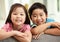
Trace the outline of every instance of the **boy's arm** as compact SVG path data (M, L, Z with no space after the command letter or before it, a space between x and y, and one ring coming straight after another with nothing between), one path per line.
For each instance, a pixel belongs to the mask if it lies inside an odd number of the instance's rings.
M47 22L49 23L42 24L38 26L34 27L36 28L31 29L32 34L38 34L45 31L49 26L53 26L58 28L59 30L60 28L60 23L56 22ZM52 29L52 31L53 31L53 30Z
M36 27L31 29L32 34L34 34L32 35L36 34L34 35L39 34L47 29L48 26L51 26L51 23L47 23L37 26Z
M60 29L56 28L52 28L50 29L46 29L44 32L44 33L54 35L59 35L60 37Z

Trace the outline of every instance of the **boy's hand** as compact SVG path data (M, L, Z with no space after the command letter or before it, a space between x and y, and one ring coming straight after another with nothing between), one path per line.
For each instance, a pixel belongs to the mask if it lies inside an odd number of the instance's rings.
M39 39L39 37L43 34L45 33L43 31L42 33L35 35L33 35L34 40L35 39Z
M56 27L60 29L60 23L56 22L51 22L51 26L52 26Z

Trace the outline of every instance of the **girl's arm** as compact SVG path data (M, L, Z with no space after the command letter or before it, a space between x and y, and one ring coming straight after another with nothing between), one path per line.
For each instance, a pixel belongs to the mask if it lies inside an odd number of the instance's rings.
M31 31L25 31L26 35L27 33L27 37L29 41L30 42L31 42L32 38L32 36Z
M14 35L18 36L16 35L21 36L21 32L14 30L7 32L3 29L0 29L0 40L2 40L12 36L16 36ZM23 34L22 33L22 35L23 35Z
M46 29L44 32L44 33L54 35L59 35L60 37L60 29L56 28L51 28L53 29Z
M4 31L6 30L0 29L0 40L2 40L12 36L16 34L12 31L8 32Z
M18 41L23 42L31 42L32 36L31 32L30 31L26 31L23 33L28 35L26 36L19 36L21 37L17 36L14 36Z

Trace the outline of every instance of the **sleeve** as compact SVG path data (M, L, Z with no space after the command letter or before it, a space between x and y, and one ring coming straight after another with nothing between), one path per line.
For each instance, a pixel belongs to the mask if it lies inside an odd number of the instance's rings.
M47 18L47 19L46 23L51 22L55 22L55 20L53 19ZM52 26L50 26L46 29L55 28Z
M4 30L7 32L8 32L8 24L6 24L1 28Z
M27 25L26 28L27 28L26 31L30 31L31 29L30 25Z
M33 24L32 26L31 24L31 28L35 28L37 25Z
M47 18L47 21L45 22L55 22L55 20L53 19Z

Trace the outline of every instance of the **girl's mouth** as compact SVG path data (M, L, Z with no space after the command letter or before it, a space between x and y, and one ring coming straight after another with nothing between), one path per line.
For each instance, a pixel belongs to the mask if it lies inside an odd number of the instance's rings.
M22 20L16 20L16 22L22 22Z

